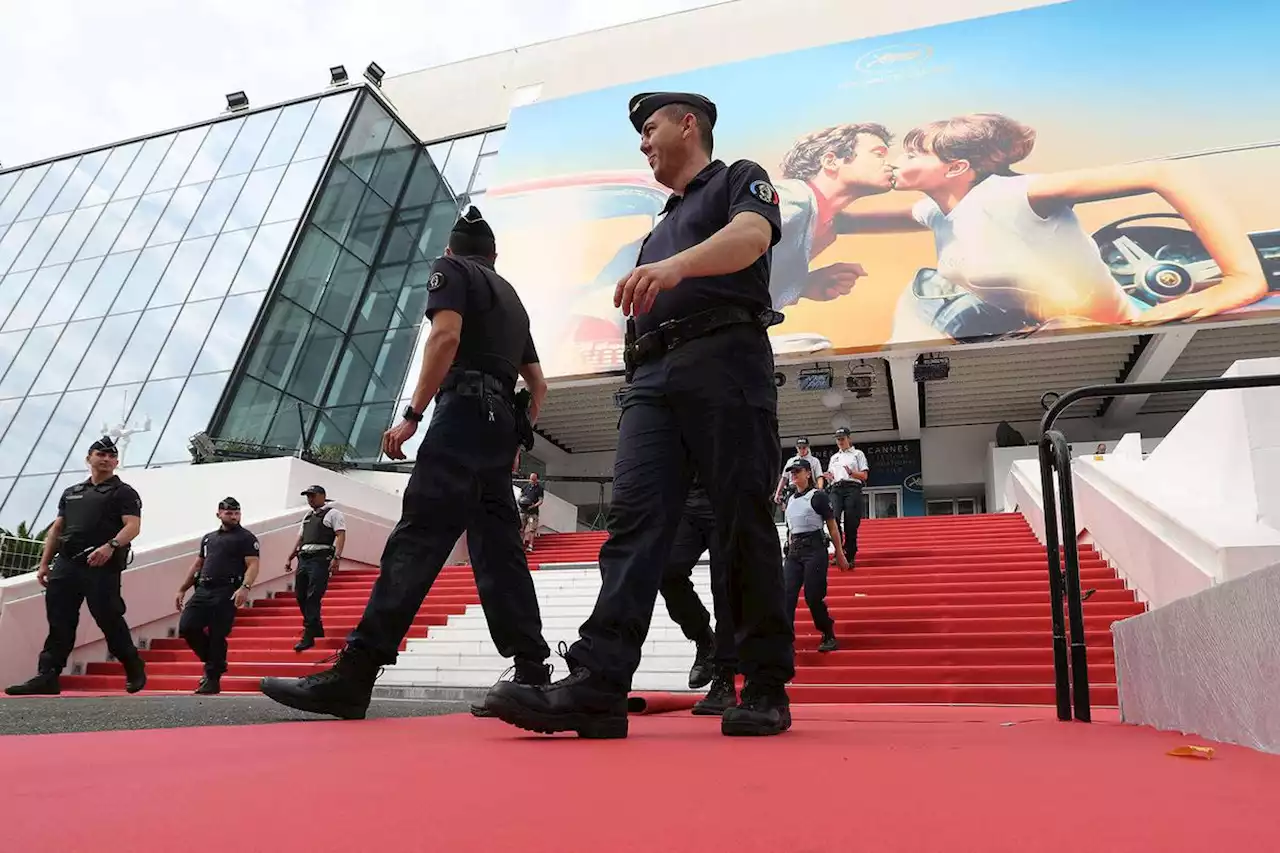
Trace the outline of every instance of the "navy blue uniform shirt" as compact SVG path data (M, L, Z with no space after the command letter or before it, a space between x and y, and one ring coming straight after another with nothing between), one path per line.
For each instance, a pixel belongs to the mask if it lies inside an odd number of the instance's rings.
M203 580L226 582L243 577L246 571L245 558L259 556L259 543L257 537L246 528L238 525L228 530L221 527L213 532L205 535L201 540L200 555L204 562L200 574Z
M748 211L762 215L770 224L772 233L770 246L776 245L781 235L781 221L777 195L764 168L752 161L740 160L728 166L714 159L688 184L683 195L671 195L662 218L644 241L637 265L649 264L669 258L710 238L741 212ZM772 248L752 264L739 272L727 275L685 279L672 289L659 294L651 310L635 319L637 335L643 335L664 322L726 305L736 305L759 313L772 307L769 285Z

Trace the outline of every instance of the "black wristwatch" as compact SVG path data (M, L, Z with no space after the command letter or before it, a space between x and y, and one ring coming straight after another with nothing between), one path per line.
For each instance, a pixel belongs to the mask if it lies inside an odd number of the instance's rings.
M411 404L406 406L406 407L402 415L404 419L417 423L423 419L423 415L414 410Z
M122 547L118 540L116 538L112 538L108 543L113 549L117 550Z

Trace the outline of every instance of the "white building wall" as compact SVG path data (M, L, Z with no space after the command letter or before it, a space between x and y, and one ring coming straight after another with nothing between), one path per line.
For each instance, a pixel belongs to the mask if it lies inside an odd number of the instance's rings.
M1051 4L1045 0L967 0L963 4L941 0L905 0L890 4L851 3L846 0L739 0L493 54L384 79L383 88L404 121L424 140L442 139L504 125L514 104L527 99L547 100L641 80L768 55ZM625 120L625 104L619 104L619 121Z

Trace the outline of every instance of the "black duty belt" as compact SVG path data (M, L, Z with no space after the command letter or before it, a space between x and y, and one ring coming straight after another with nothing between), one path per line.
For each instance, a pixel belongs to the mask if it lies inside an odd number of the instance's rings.
M231 589L239 587L243 582L241 578L208 578L201 576L198 580L197 586L212 590L215 589Z
M669 352L690 341L736 325L754 325L763 330L782 322L784 315L771 309L755 312L739 306L724 306L698 313L686 318L664 322L655 329L637 338L633 319L628 319L624 355L627 382L633 378L635 369L642 365L659 359Z
M830 489L862 488L865 484L861 481L851 479L839 481L831 485Z
M790 534L789 541L793 544L799 544L816 543L824 539L823 532L819 530L800 533Z
M448 373L440 386L439 393L453 392L465 397L480 397L486 392L499 395L510 400L514 395L514 383L507 382L487 373L469 370L458 370Z

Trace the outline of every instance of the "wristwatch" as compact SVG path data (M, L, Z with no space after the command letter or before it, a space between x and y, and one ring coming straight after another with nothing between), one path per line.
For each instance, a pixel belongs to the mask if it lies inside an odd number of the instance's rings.
M107 543L114 549L118 549L122 547L121 543L115 538L113 538Z
M420 413L415 411L410 403L405 409L402 415L404 419L417 423L422 421L423 415Z

